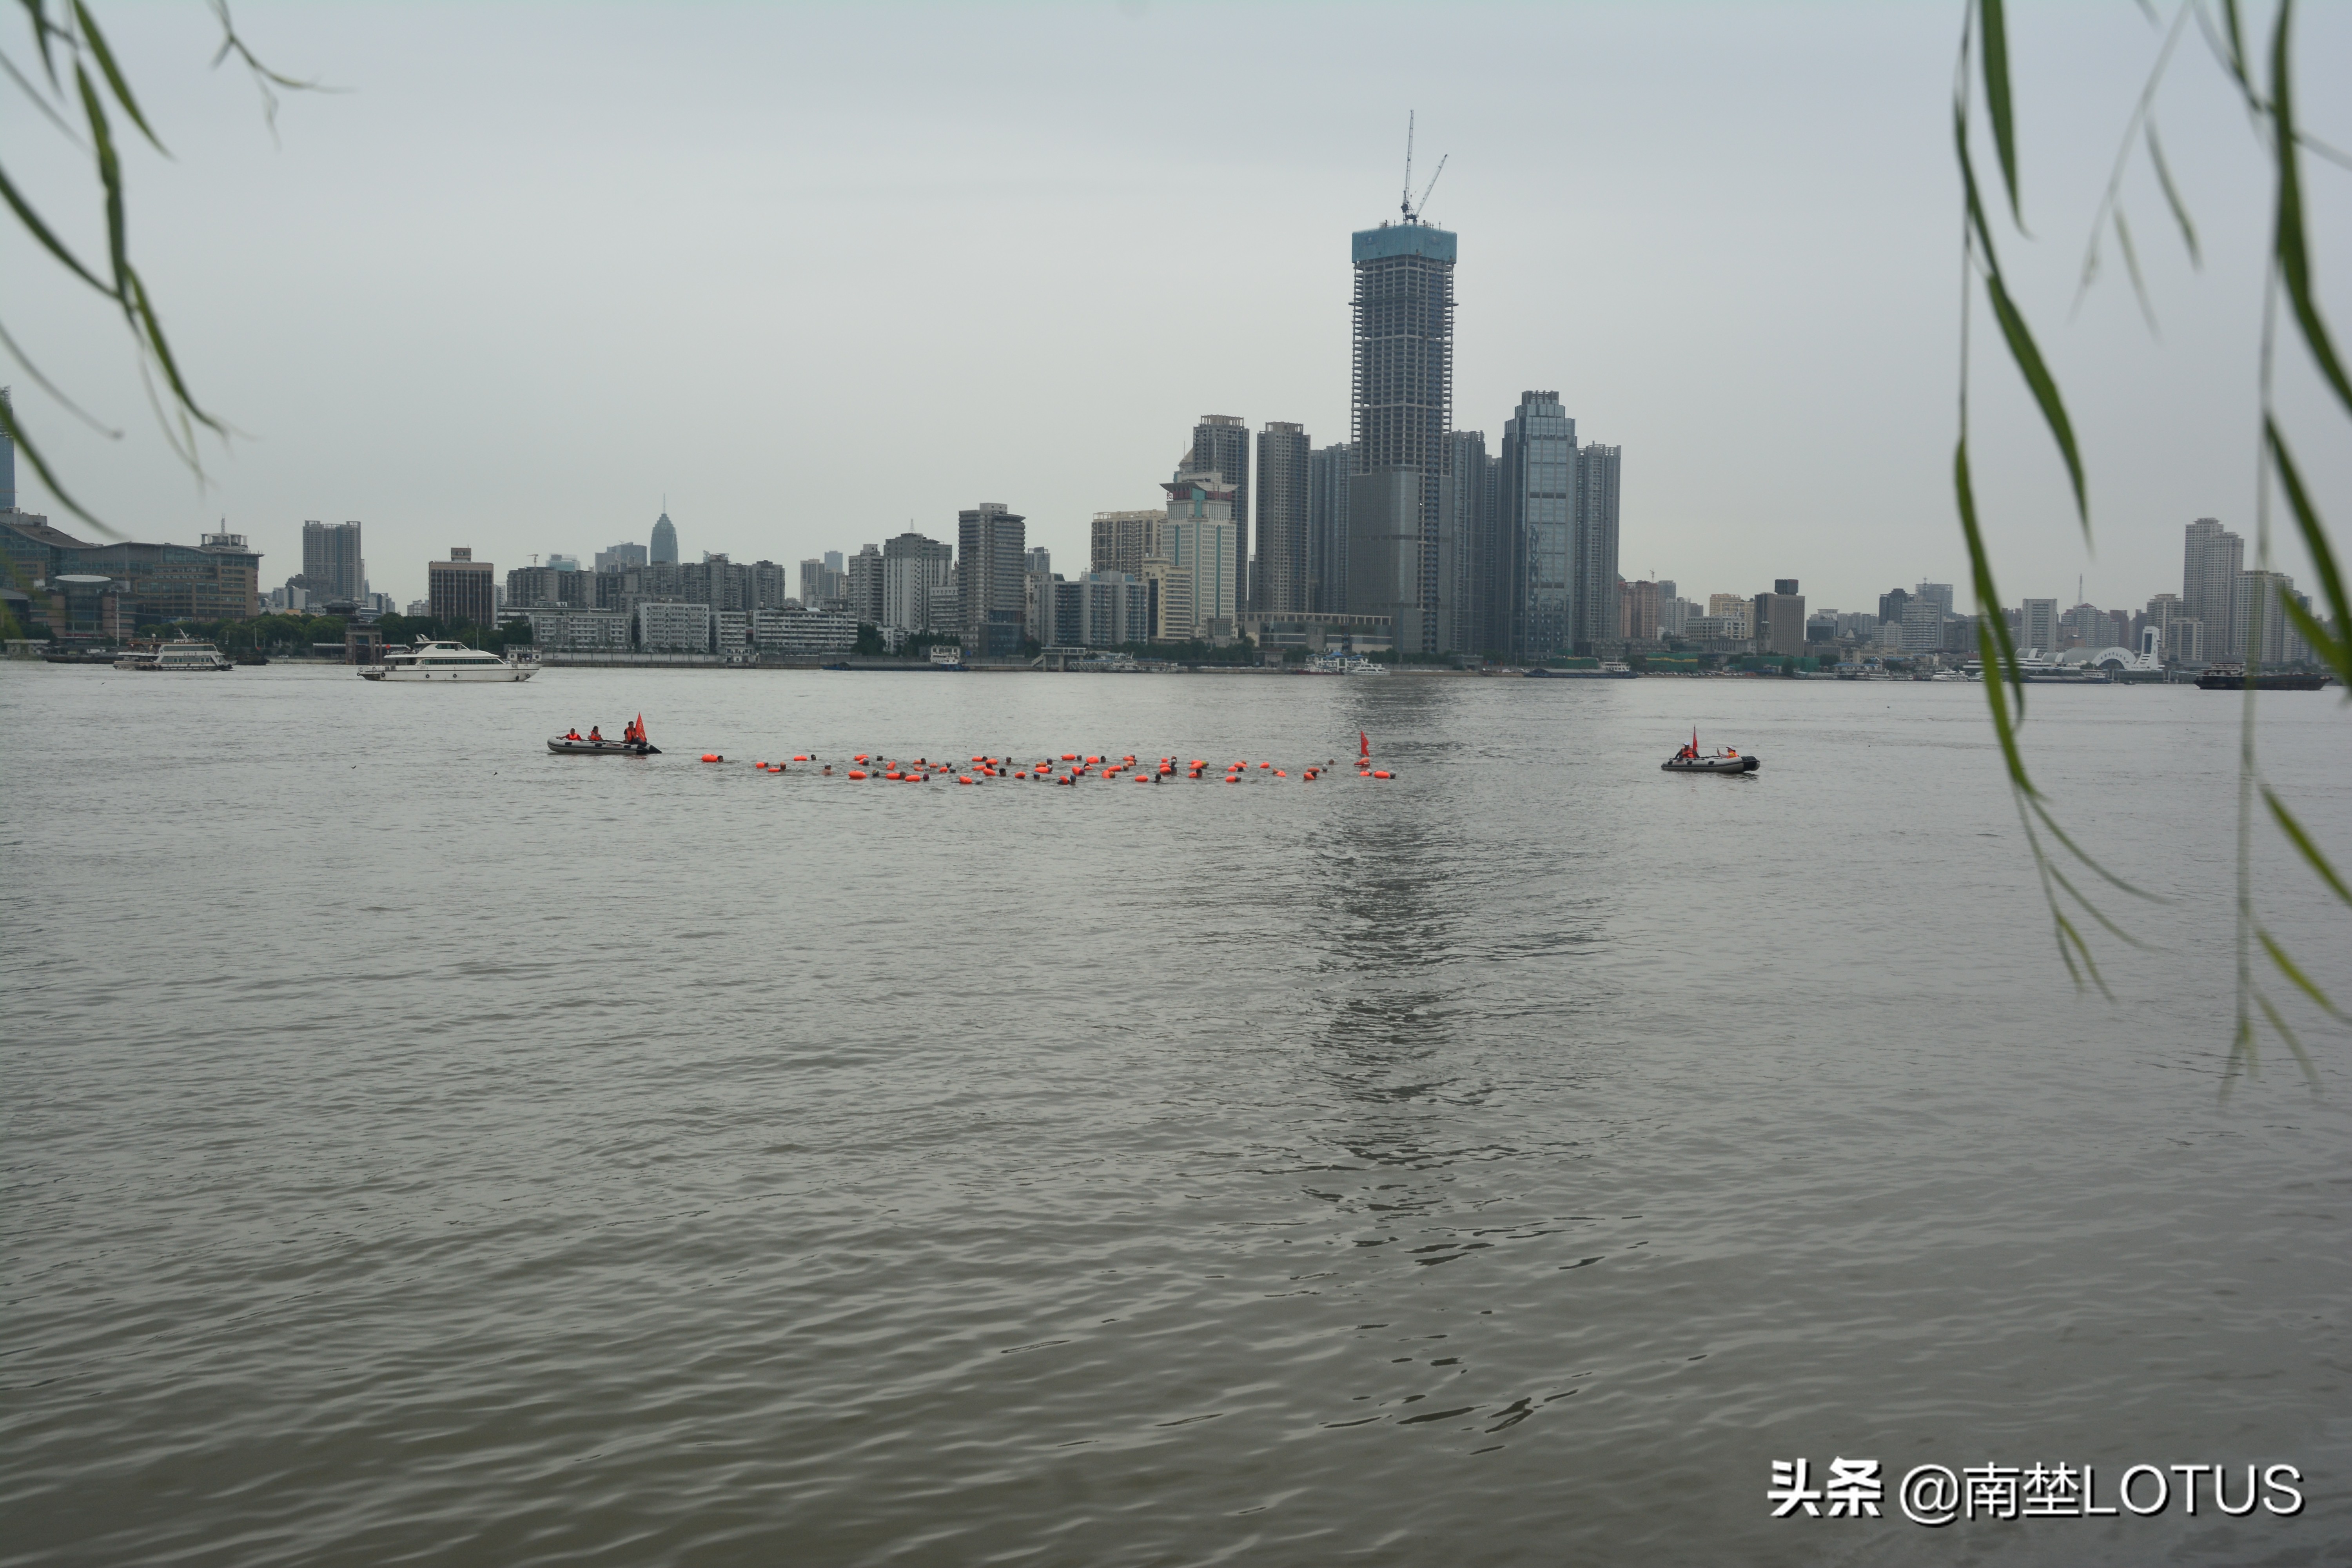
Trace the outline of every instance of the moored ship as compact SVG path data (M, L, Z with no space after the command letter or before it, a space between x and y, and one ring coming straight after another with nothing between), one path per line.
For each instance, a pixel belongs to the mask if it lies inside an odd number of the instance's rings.
M2258 669L2250 679L2256 690L2318 690L2326 682L2326 677L2315 672ZM2200 675L2197 683L2201 690L2244 690L2251 682L2243 665L2223 665L2209 668Z
M114 666L118 669L179 672L227 670L235 668L231 661L222 656L213 644L179 639L161 646L151 652L131 652L117 659Z
M373 681L522 681L538 672L537 662L509 661L486 650L472 648L452 639L430 640L421 637L413 648L387 649L381 664L363 667L358 672L362 679Z

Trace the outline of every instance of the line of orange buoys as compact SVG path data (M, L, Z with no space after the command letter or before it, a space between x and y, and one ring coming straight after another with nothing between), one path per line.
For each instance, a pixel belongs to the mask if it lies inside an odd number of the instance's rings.
M1236 760L1217 770L1204 758L1181 761L1171 755L1146 763L1131 752L1118 758L1073 751L1049 754L1033 763L1023 763L1016 755L973 754L961 763L919 756L910 761L887 758L873 752L857 752L841 773L813 752L793 754L788 761L754 761L755 770L779 775L790 773L796 763L822 777L843 776L849 780L925 783L951 779L958 786L977 786L990 780L1046 784L1068 788L1088 780L1155 784L1180 777L1194 782L1218 776L1226 784L1237 784L1255 773L1270 780L1291 778L1291 772L1269 760ZM1301 783L1318 782L1339 767L1335 759L1300 768L1297 776ZM1393 770L1373 768L1368 754L1356 760L1358 777L1382 780L1394 779ZM699 755L703 763L724 763L724 754L714 751Z

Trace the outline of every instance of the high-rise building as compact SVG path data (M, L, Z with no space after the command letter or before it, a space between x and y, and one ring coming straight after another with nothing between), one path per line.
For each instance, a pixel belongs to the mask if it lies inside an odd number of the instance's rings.
M1574 420L1563 413L1557 392L1527 391L1505 426L1498 465L1496 536L1503 559L1496 563L1497 602L1492 607L1494 645L1517 658L1538 659L1569 650L1577 639L1575 560L1577 449ZM1612 636L1617 616L1612 580L1608 610Z
M315 599L360 601L365 592L364 564L362 552L362 524L355 521L330 526L316 521L306 521L302 531L304 584Z
M1937 605L1939 616L1954 616L1954 589L1952 584L1921 582L1915 586L1914 596L1929 600Z
M499 594L493 563L473 561L470 547L452 547L447 560L428 563L428 599L431 616L446 626L495 626Z
M1876 618L1883 624L1891 623L1899 625L1905 609L1913 595L1910 592L1897 588L1879 596Z
M1578 449L1575 470L1576 510L1571 567L1575 584L1576 645L1581 649L1616 636L1618 620L1615 608L1619 568L1621 447L1589 443Z
M1028 548L1024 554L1024 574L1033 575L1041 574L1051 577L1051 556L1049 549L1044 546L1034 546Z
M593 569L598 573L614 572L647 564L649 552L645 545L625 542L597 552L593 558Z
M659 516L652 530L650 553L650 563L676 563L680 561L677 531L665 510Z
M2017 640L2020 650L2035 649L2046 655L2055 653L2061 633L2055 599L2027 598L2021 603ZM1882 607L1882 619L1886 615Z
M1167 515L1164 510L1105 511L1094 513L1091 528L1090 570L1096 572L1113 571L1140 580L1145 559L1159 552L1159 531Z
M884 564L878 545L869 543L862 548L858 554L848 559L845 575L849 614L859 623L879 626L884 623Z
M1475 633L1478 611L1475 593L1478 538L1486 494L1482 479L1487 462L1483 431L1448 431L1446 468L1452 481L1446 490L1447 503L1439 531L1440 651L1464 654L1480 647Z
M1454 281L1457 236L1409 217L1351 236L1354 274L1351 427L1354 466L1348 501L1348 610L1390 616L1395 648L1408 655L1442 648L1440 538L1449 507L1454 310Z
M1024 516L1011 513L1003 503L984 502L960 512L957 576L964 651L967 658L1005 658L1016 654L1024 638L1025 526Z
M1178 640L1229 637L1238 610L1242 573L1239 528L1233 516L1240 493L1214 473L1187 474L1165 485L1169 499L1158 556L1175 571L1188 574L1190 617L1173 620L1164 608L1160 616L1161 636Z
M1660 584L1654 580L1634 580L1624 584L1625 619L1620 634L1629 640L1650 642L1657 640L1662 633L1664 605Z
M1500 516L1499 458L1489 454L1484 431L1455 431L1449 433L1452 505L1441 552L1450 556L1450 568L1441 573L1452 608L1449 651L1479 652L1502 650L1508 643L1496 633L1497 581L1508 581L1508 560L1501 543L1507 531Z
M1900 647L1905 652L1936 652L1944 647L1944 616L1933 601L1914 595L1906 604L1900 626Z
M2237 581L2232 616L2233 634L2238 640L2233 660L2270 667L2306 663L2311 657L2308 646L2294 627L2283 606L2289 601L2308 611L2309 598L2296 593L2291 574L2255 570L2242 572Z
M883 562L883 626L895 626L915 633L956 633L961 627L946 591L954 582L953 546L910 531L884 542L881 551ZM933 601L940 601L935 614Z
M1806 616L1805 603L1795 579L1776 580L1773 593L1756 595L1753 601L1753 634L1759 653L1778 656L1804 654Z
M0 513L15 512L17 509L15 479L15 443L12 433L14 422L12 395L8 388L0 388Z
M1221 475L1234 492L1234 511L1242 582L1250 583L1254 566L1249 529L1251 497L1250 435L1242 416L1204 414L1193 428L1192 445L1173 477L1181 480L1187 473L1215 473ZM1243 598L1240 607L1245 607L1249 600Z
M1344 613L1346 603L1349 491L1353 468L1353 447L1345 442L1312 450L1309 468L1307 565L1311 610L1320 613Z
M1255 555L1247 567L1248 596L1242 608L1275 613L1298 613L1310 609L1311 587L1308 542L1312 443L1300 424L1269 421L1256 437Z
M2243 540L2210 518L2202 518L2186 526L2182 597L2191 617L2202 623L2206 658L2218 662L2242 658L2242 629L2235 616L2238 602L2238 578L2244 566Z

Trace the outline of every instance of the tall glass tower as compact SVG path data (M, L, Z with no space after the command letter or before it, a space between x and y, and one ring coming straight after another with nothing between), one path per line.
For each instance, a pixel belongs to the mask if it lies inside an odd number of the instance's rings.
M1540 659L1570 649L1576 639L1574 547L1578 454L1574 420L1564 414L1556 391L1527 391L1505 427L1499 468L1501 559L1496 564L1501 603L1497 627L1514 658Z
M658 518L652 531L650 554L650 563L676 564L678 561L678 546L676 530L665 510Z
M1405 653L1442 651L1451 626L1442 624L1442 546L1451 509L1451 405L1454 347L1455 235L1410 218L1352 235L1354 361L1351 396L1354 468L1349 486L1347 603L1349 613L1390 616L1395 648Z

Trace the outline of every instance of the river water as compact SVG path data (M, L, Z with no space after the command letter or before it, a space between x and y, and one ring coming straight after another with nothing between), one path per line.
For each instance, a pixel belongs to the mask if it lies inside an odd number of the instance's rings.
M2032 754L2069 829L2163 902L2101 900L2147 948L2096 942L2114 1003L2069 985L1972 688L1916 684L549 670L523 687L375 688L338 668L274 667L204 679L0 666L5 772L5 1305L0 1343L0 1562L11 1564L2310 1563L2352 1559L2352 1136L2346 1037L2274 985L2320 1081L2273 1044L2228 1090L2237 699L2184 689L2033 689ZM1909 1521L1892 1484L1916 1465L2093 1465L2100 1506L2126 1466L2204 1463L2299 1466L2302 1513L2185 1511L2109 1518ZM811 750L823 758L1086 752L1276 762L1240 785L862 784L745 764ZM2264 765L2341 863L2352 857L2352 717L2331 693L2265 697ZM2262 839L2256 898L2322 985L2352 994L2352 916ZM1769 1517L1773 1460L1881 1460L1883 1517ZM642 762L551 758L542 736L644 713L666 755ZM1766 759L1754 779L1669 778L1656 764L1691 728ZM1394 780L1298 779L1298 763L1346 757L1364 731Z

